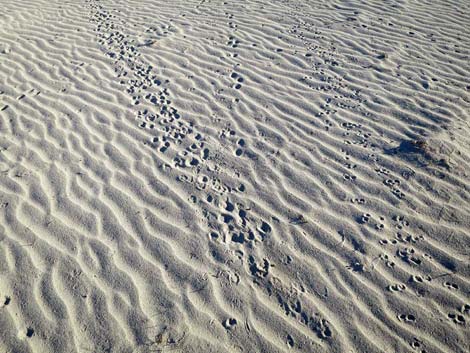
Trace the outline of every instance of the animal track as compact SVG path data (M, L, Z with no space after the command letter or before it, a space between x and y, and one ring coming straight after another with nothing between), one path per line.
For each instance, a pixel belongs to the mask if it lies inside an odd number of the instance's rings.
M250 256L248 260L249 266L250 271L253 276L262 278L267 276L269 272L270 267L270 263L267 259L263 259L263 262L261 266L257 264L253 256Z
M470 314L470 304L464 304L463 306L462 304L461 311L464 314Z
M423 280L423 277L419 275L412 275L409 280L409 282L414 283L424 283L425 279L426 281L430 281L433 279L429 276L426 276Z
M444 287L445 287L451 290L455 290L459 289L459 286L457 284L448 282L447 281L443 283Z
M410 225L408 221L406 220L404 216L395 215L392 219L397 223L396 226L396 228L401 229L405 228L403 227L407 227Z
M33 328L29 327L28 327L26 331L26 335L29 339L30 338L34 335L35 332Z
M400 314L399 316L398 314L398 318L401 322L402 321L409 323L413 323L416 322L416 317L414 315L410 314Z
M241 77L238 73L234 72L233 71L230 77L232 77L230 78L236 81L233 87L233 88L238 89L239 89L243 86L240 84L244 81L243 77Z
M364 213L360 218L359 222L364 224L369 223L369 222L371 218L371 214L367 213Z
M386 286L388 290L394 292L401 292L405 290L406 290L406 286L403 284L393 284L393 285Z
M466 321L463 315L454 313L449 313L448 316L448 318L452 320L455 323L461 325L465 325Z
M355 204L360 204L362 205L366 203L365 199L363 198L353 198L352 197L351 202Z
M229 36L229 39L227 43L227 45L231 46L233 48L237 48L240 43L240 41L236 39L237 38L231 36L230 38Z
M422 261L417 257L415 255L415 250L412 248L405 248L397 250L397 256L401 258L404 261L410 264L419 265L420 265Z
M328 321L324 319L316 320L312 318L311 319L309 325L310 328L317 333L318 337L322 339L327 339L332 337L332 332L330 328L329 323Z
M386 254L381 254L380 257L380 259L384 261L387 267L392 268L396 265L395 264L394 262L389 260L389 256ZM387 244L382 241L381 241L382 244ZM384 241L386 242L386 240Z
M11 297L7 296L5 296L3 303L1 307L4 307L9 305L11 301Z
M295 344L293 337L291 335L287 335L286 340L286 344L291 348L293 348Z
M414 339L410 344L411 347L416 350L423 347L423 342L419 340L416 338L414 338ZM426 351L424 349L419 352L421 353L426 353Z
M401 232L397 232L395 236L395 239L400 242L403 243L415 243L424 238L423 236L413 236L410 234L405 234Z
M343 175L343 178L346 180L353 181L357 179L358 178L354 175L351 175L346 173L346 174Z
M224 328L228 329L226 330L231 330L235 329L235 328L237 324L237 320L234 318L227 318L223 323Z

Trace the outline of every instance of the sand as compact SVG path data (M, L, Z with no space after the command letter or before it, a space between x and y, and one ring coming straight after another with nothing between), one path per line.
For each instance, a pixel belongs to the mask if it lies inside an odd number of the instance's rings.
M2 0L0 18L0 352L469 352L470 344L470 7L469 1L209 0L193 1L125 0Z

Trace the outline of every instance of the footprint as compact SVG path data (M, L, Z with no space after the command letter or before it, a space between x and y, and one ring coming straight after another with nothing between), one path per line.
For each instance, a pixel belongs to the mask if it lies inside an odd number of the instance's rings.
M461 311L464 314L470 314L470 304L464 304L463 306L462 304Z
M385 168L379 168L374 170L377 172L380 176L380 174L389 175L390 173L390 171Z
M368 213L364 213L359 219L359 223L360 223L364 224L369 223L371 216L372 215Z
M404 243L415 243L419 240L424 238L422 236L418 237L413 237L412 235L408 234L404 234L400 232L397 232L396 235L396 239L401 242Z
M352 203L357 204L365 204L365 202L366 202L364 198L352 198L351 201Z
M404 261L410 264L419 265L420 265L422 261L414 255L416 251L412 248L405 248L397 250L397 256L398 256Z
M450 290L455 290L459 289L459 286L457 284L448 282L447 281L443 283L444 286Z
M243 244L245 241L245 236L243 232L239 232L238 234L236 233L232 234L232 238L231 239L233 242Z
M381 223L377 223L375 226L376 229L379 230L383 230L385 227L385 225Z
M228 330L232 330L236 327L237 323L237 320L234 318L227 318L223 323L224 328L226 328Z
M269 270L271 265L267 259L263 259L263 264L260 266L257 264L253 256L249 256L248 260L250 273L254 276L259 278L263 278L265 277L269 274Z
M414 338L414 339L411 343L410 341L410 346L414 349L416 350L417 349L421 348L423 344L422 343L421 341L416 338ZM424 349L423 351L422 349L421 353L425 353Z
M295 343L293 338L289 333L286 338L286 342L289 347L292 348L293 348Z
M398 189L399 188L394 188L393 187L392 192L396 197L400 199L404 199L405 198L405 194Z
M229 37L229 42L228 40L227 45L231 46L233 48L237 48L239 43L241 42L233 37Z
M357 177L354 175L350 175L346 173L343 176L343 177L345 180L349 180L354 181Z
M271 226L267 223L263 221L261 226L260 228L262 232L266 233L270 233L272 230Z
M400 185L400 181L397 179L386 179L385 181L384 179L384 184L388 186L392 187L396 185Z
M465 325L466 321L463 315L451 313L449 313L448 316L449 320L450 318L454 323L462 325Z
M386 288L390 291L395 292L401 292L405 290L406 290L406 286L403 284L392 284L394 285L390 285Z
M35 332L33 328L29 327L28 327L26 332L26 336L29 338L30 338L34 335L34 331Z
M327 320L323 319L319 322L318 322L314 329L317 333L318 337L322 339L326 339L332 337L332 332L329 326L329 324Z
M11 300L12 299L8 296L5 296L4 302L3 303L0 307L0 308L3 307L8 306L10 304Z
M392 219L399 224L396 225L396 228L401 229L404 227L407 227L411 224L406 220L405 220L404 216L395 215Z
M230 77L235 80L236 80L237 84L236 82L233 87L236 89L240 89L242 87L241 83L245 80L240 75L235 72L233 72Z
M414 315L410 314L400 314L398 317L398 318L400 321L404 321L408 323L416 322L416 317Z
M424 281L423 277L419 275L412 275L409 280L409 282L416 283L423 283ZM426 276L426 280L429 281L433 280L432 279L430 276Z

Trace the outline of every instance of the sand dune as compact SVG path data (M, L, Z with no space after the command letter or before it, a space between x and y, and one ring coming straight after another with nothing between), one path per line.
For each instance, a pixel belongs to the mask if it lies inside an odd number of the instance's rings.
M124 0L23 1L3 0L0 23L0 351L11 352L466 352L470 351L470 79L470 3L463 1L325 1L204 0L192 1Z

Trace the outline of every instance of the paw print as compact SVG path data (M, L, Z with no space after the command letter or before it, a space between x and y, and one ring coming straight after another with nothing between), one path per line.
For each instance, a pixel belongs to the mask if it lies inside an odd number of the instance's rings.
M449 313L448 316L449 319L451 320L455 323L461 325L465 325L466 321L463 315L453 313Z
M417 339L417 338L413 338L415 339L411 342L410 341L410 345L413 349L417 350L423 347L423 342ZM425 353L427 352L423 349L419 352L421 353Z
M385 175L389 175L390 171L389 171L385 168L378 168L374 170L380 175L381 174Z
M383 230L385 227L386 226L382 223L377 223L375 226L376 230Z
M397 250L397 255L404 261L411 264L420 265L422 261L413 254L415 254L415 250L412 248L405 248Z
M234 318L227 318L223 323L224 328L228 329L226 330L231 330L235 328L237 324L237 320Z
M429 276L427 276L424 278L419 275L414 275L410 277L409 282L414 283L424 283L424 280L427 280L429 282L433 279Z
M357 177L354 175L350 175L346 173L346 174L343 175L343 178L346 180L352 181L356 180Z
M371 218L371 214L367 213L364 213L360 218L360 223L364 224L369 223L369 222Z
M446 281L446 282L443 283L444 287L448 288L450 290L455 290L459 289L459 286L457 284Z
M397 222L396 228L401 229L402 229L409 226L409 222L407 220L406 221L404 216L395 215L393 218L394 221Z
M406 290L406 285L402 284L393 284L388 286L387 289L392 292L401 292L405 290Z
M397 188L393 188L392 191L393 194L400 199L404 199L405 198L405 194L400 190Z
M397 179L386 179L385 181L384 179L384 184L390 187L398 186L400 185L400 181Z
M464 314L470 314L470 304L464 304L463 306L462 304L461 311Z
M398 319L401 321L408 323L412 323L416 322L416 317L414 315L410 314L400 314L399 316L398 314Z
M365 204L366 200L365 202L365 199L361 198L352 198L351 201L352 203L357 204Z
M331 337L332 336L332 332L329 326L329 324L327 320L323 319L319 322L318 322L314 329L317 333L318 337L322 339L327 339Z

